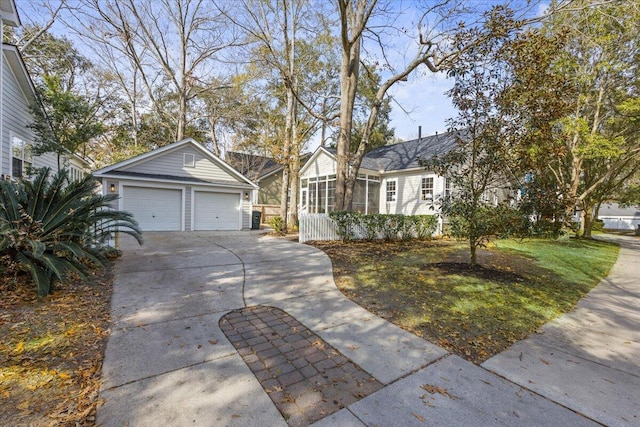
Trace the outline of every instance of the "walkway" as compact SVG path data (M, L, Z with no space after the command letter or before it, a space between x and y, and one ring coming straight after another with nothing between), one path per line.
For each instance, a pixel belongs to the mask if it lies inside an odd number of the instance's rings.
M118 261L112 306L114 324L105 357L101 397L106 401L98 411L98 424L104 426L209 425L268 426L301 425L319 419L318 426L353 425L598 425L637 425L640 407L633 397L640 388L637 362L640 358L637 324L639 283L635 278L625 279L625 273L637 277L638 248L625 248L610 278L594 291L619 304L632 305L624 312L616 311L616 322L623 326L626 316L628 336L616 334L610 345L609 359L622 362L607 367L622 374L617 376L604 375L589 364L580 372L580 378L604 377L605 381L592 381L589 394L558 373L575 364L577 354L569 361L556 360L546 353L539 358L535 341L529 348L515 349L497 356L478 367L375 316L344 297L334 286L329 258L313 247L251 233L209 233L148 233L142 249L126 242L122 259ZM308 388L310 376L279 378L285 365L271 372L271 366L257 364L272 349L299 372L308 365L323 375L351 385L340 389L320 384ZM305 342L329 355L321 366L304 354L305 361L279 340L302 333L307 334ZM603 386L603 393L615 392L624 397L594 405L582 396L592 397ZM254 306L267 307L250 329L232 314L251 315ZM556 369L556 390L544 383L545 369L533 361L544 359L543 366ZM261 336L255 331L262 331L271 347L254 342L249 352L237 343ZM298 395L273 394L297 386L306 389ZM342 368L345 375L330 377L328 369ZM593 318L597 305L577 317ZM525 375L535 365L539 376ZM575 348L589 350L576 342Z

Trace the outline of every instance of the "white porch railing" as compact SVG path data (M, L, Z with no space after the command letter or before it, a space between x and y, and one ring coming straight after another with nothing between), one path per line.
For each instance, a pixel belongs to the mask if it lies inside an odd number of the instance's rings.
M299 216L299 242L302 243L313 240L339 240L340 238L337 232L337 227L333 220L326 214L319 214L301 213Z

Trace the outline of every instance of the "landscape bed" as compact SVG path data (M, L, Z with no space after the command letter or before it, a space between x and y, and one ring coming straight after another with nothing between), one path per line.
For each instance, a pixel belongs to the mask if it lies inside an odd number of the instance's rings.
M335 282L345 295L367 309L401 327L451 351L474 363L480 363L535 331L543 324L563 313L571 310L579 300L605 277L617 259L618 245L591 240L563 238L558 240L501 240L478 252L479 267L471 269L468 263L468 249L465 243L446 239L426 241L312 242L313 245L326 252L332 260Z

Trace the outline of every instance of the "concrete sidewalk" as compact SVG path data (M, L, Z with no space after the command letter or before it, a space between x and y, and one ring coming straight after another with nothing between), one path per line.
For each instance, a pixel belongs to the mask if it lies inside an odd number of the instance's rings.
M486 361L482 366L551 400L608 426L640 426L640 239L606 235L603 239L617 242L621 247L619 257L608 277L579 302L576 309L544 325L539 332L516 344L508 350Z
M523 366L513 364L513 353L519 363L522 350L512 349L487 361L484 368L465 361L369 313L343 296L333 284L331 264L326 254L305 245L259 235L255 232L209 233L147 233L143 249L127 243L117 264L112 308L114 324L104 360L102 397L105 403L98 411L99 426L213 425L288 425L263 387L218 325L221 318L230 311L258 305L280 308L382 384L384 388L319 421L316 425L521 425L598 425L592 421L614 425L637 425L639 408L632 397L640 388L638 380L638 337L619 336L621 346L610 346L609 359L626 360L625 378L609 376L597 385L609 384L627 401L604 401L598 406L580 399L581 392L559 375L555 386L585 405L574 404L534 386L533 379L522 375ZM637 248L625 249L610 278L619 289L605 282L595 290L619 303L623 297L636 306L616 312L618 324L628 321L628 330L637 334L638 299L637 266L628 268L638 256ZM598 370L586 370L580 377L599 375ZM625 282L625 271L632 275L635 268L636 276ZM593 317L595 312L587 311L577 317ZM614 288L629 296L611 295Z

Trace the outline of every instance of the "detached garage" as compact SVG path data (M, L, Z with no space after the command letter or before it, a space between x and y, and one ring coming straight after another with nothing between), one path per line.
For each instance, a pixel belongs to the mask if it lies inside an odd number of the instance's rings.
M189 138L96 171L94 175L101 181L104 194L113 193L120 195L115 209L131 212L138 222L143 231L237 230L250 228L253 193L259 188L245 177L194 140Z

